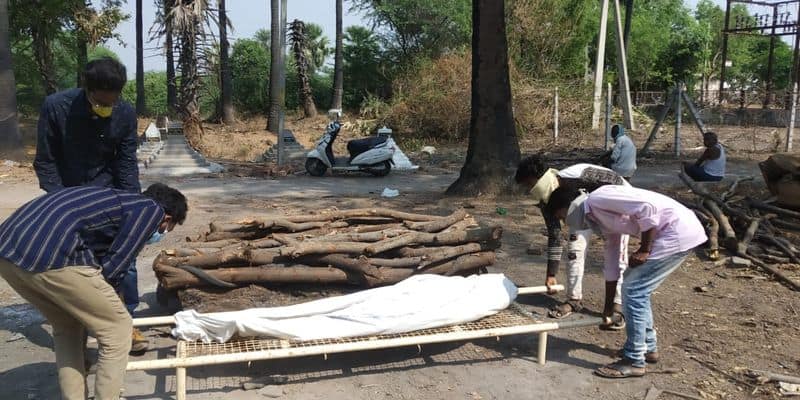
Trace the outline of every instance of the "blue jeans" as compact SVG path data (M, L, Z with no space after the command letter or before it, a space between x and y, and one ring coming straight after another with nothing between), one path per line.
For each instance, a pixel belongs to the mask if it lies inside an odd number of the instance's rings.
M135 260L129 266L127 271L121 282L117 288L118 291L122 296L123 301L128 312L132 316L139 303L138 280Z
M651 306L651 295L666 278L670 274L679 267L688 255L689 251L684 251L659 259L649 259L643 264L636 267L629 267L624 273L622 288L622 300L623 312L626 319L626 333L627 337L623 350L624 357L632 360L635 367L645 367L645 353L657 351L657 341Z

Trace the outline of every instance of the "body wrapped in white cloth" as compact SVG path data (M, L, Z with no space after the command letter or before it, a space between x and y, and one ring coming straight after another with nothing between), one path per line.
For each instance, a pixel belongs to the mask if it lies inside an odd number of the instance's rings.
M241 336L274 337L286 339L305 340L399 333L469 322L494 314L508 307L517 295L517 287L502 274L473 275L468 277L447 277L429 274L413 276L394 285L285 307L259 308L230 312L200 314L193 310L182 311L175 314L176 327L171 331L177 339L207 342L225 342L235 334Z

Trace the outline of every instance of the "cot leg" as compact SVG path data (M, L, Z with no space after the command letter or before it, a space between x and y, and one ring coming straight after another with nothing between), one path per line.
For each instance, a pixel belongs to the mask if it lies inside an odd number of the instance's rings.
M176 400L186 400L186 368L176 368Z
M538 351L537 356L539 365L544 365L546 361L546 355L547 343L548 333L545 331L539 333L538 346Z

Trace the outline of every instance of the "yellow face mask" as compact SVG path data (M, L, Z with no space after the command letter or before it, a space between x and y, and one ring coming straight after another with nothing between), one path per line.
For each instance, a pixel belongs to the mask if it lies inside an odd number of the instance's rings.
M90 94L88 97L92 110L96 115L102 118L107 118L111 116L113 110L113 106L104 106L99 104L94 100Z
M113 107L94 105L93 103L92 108L93 112L98 116L102 118L107 118L111 116L113 109Z

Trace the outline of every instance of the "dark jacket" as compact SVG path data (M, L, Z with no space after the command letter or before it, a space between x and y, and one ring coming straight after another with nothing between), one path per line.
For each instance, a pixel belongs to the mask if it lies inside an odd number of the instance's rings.
M141 191L136 154L137 142L137 121L134 109L128 104L121 101L116 104L110 118L100 118L92 113L84 89L72 89L56 93L47 97L42 107L39 119L37 148L34 166L41 188L50 192L66 187L90 185L117 189L137 193Z

